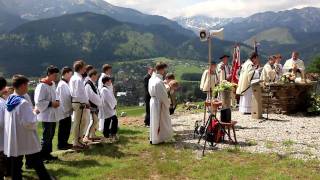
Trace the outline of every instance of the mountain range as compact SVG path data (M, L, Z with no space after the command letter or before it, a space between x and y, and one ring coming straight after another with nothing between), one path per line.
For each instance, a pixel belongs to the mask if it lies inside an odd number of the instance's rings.
M150 58L162 56L168 57L201 60L206 61L208 51L207 44L200 42L196 34L201 29L212 29L225 28L225 40L214 40L213 56L215 60L223 53L231 54L232 48L237 42L241 46L243 60L252 50L252 43L255 39L260 43L259 50L265 56L270 54L281 53L285 58L289 58L291 50L301 51L301 57L307 63L320 52L320 9L313 7L275 12L268 12L260 13L244 18L210 18L205 16L179 17L171 20L161 16L144 14L134 9L118 7L103 0L0 0L0 71L10 75L18 72L30 75L37 76L48 64L65 65L70 65L75 58L84 58L96 66L106 62L111 63L117 61Z
M168 26L174 30L185 35L190 36L194 35L190 31L180 26L177 22L173 21L161 16L144 14L134 9L126 8L115 6L103 0L0 0L0 6L8 12L12 14L20 16L22 19L31 20L37 20L47 18L55 17L67 14L79 13L80 12L89 12L106 15L119 21L124 22L128 22L137 24L148 25L159 24Z
M177 18L179 23L184 27L194 31L205 28L206 29L218 29L223 26L225 30L225 39L230 41L241 42L252 46L254 40L260 42L260 50L267 54L281 53L286 57L290 56L291 51L295 50L300 51L303 59L308 62L319 54L320 46L320 9L313 7L307 7L300 9L295 9L276 12L264 12L255 14L245 18L208 18L201 16L190 17L183 21L184 18Z
M100 65L107 62L110 63L121 60L131 60L164 56L169 57L174 57L205 60L207 56L207 43L201 43L197 37L191 38L181 33L173 31L170 27L163 25L140 25L131 23L121 22L104 15L87 12L82 13L70 14L52 18L33 21L26 23L16 28L9 33L0 35L0 65L5 68L7 74L18 72L34 76L38 75L49 65L53 63L58 66L71 65L76 58L82 58L95 65ZM233 46L233 42L215 40L219 48L215 48L215 52L214 57L216 58L225 52L229 53ZM249 52L249 46L244 53Z

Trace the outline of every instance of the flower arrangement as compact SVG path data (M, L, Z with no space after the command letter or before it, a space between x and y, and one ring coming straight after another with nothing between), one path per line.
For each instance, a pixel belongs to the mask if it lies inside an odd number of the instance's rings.
M236 88L237 84L232 83L225 80L221 81L223 82L219 82L221 83L213 89L215 90L213 90L215 95L216 95L221 92L226 91L232 91L235 86Z
M283 74L280 79L280 82L284 83L288 83L295 82L296 76L294 74L290 73L285 73L287 74Z

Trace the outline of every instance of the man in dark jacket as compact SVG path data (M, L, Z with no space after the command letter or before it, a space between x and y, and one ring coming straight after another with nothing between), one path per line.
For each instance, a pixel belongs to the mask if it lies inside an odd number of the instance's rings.
M152 67L148 67L148 72L144 77L144 82L145 98L145 104L146 110L145 119L144 124L145 122L145 126L150 126L150 99L151 99L150 95L148 91L149 79L150 79L153 72L154 71Z

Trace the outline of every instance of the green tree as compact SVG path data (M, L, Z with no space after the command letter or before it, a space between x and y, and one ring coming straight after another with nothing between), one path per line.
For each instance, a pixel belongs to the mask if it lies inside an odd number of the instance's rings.
M320 73L320 56L317 57L311 62L307 68L307 72L314 73Z

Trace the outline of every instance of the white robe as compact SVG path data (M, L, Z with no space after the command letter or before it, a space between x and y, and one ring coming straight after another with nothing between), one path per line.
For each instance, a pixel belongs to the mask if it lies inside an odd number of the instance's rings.
M263 67L262 73L260 79L265 82L267 83L268 82L275 82L276 78L276 71L275 67L272 67L272 65L268 63Z
M61 120L71 116L73 112L72 105L72 99L68 83L66 81L62 80L60 80L57 87L56 92L57 99L59 100L61 109L60 107L59 109L60 113L59 114L60 116L59 120Z
M251 113L252 101L252 97L253 93L251 85L244 93L243 96L240 96L239 107L239 111L242 113ZM253 76L252 80L260 79L259 78L259 70L255 70L254 76Z
M149 85L148 89L151 97L150 104L150 141L154 144L158 144L164 142L168 140L172 137L173 133L170 116L169 113L170 102L168 96L167 91L163 82L162 76L158 74L154 73L153 74L149 81Z
M104 85L102 81L103 78L109 75L106 75L108 74L102 73L101 74L98 81L98 88L100 92ZM105 119L103 119L99 118L99 131L103 131L103 128ZM114 93L113 90L113 88L114 90L113 85L111 85L112 93Z
M100 119L99 124L99 130L102 131L103 131L104 127L104 123L105 119L109 118L117 114L116 113L115 107L117 106L117 101L114 95L112 86L108 86L110 87L102 87L102 89L100 91L102 101L102 105L100 106L99 111L98 118Z
M54 82L50 87L48 84L44 83L39 83L36 88L34 98L36 110L37 108L40 112L37 116L38 121L45 122L55 122L59 121L61 116L60 114L61 112L60 107L57 108L49 107L50 102L58 100L56 97L56 90Z
M37 123L36 116L33 112L31 103L24 99L14 110L10 112L6 110L5 113L5 121L4 144L4 154L10 157L17 157L23 155L27 155L36 153L40 152L41 148L40 143L37 132Z
M0 97L0 152L4 150L4 121L5 107L6 107L5 103L5 99L4 99Z
M283 67L284 74L285 73L289 71L289 70L293 68L293 64L297 64L298 69L301 69L299 70L304 71L305 69L304 62L301 60L300 59L294 60L291 58L292 59L288 59L285 63Z
M204 92L209 92L211 88L212 91L214 91L212 90L216 87L215 86L219 84L219 79L216 73L212 74L211 75L211 79L210 77L211 83L210 85L209 76L209 70L205 70L202 75L201 81L200 84L200 90ZM210 86L211 84L211 87Z

